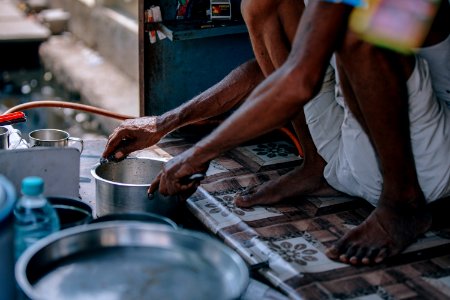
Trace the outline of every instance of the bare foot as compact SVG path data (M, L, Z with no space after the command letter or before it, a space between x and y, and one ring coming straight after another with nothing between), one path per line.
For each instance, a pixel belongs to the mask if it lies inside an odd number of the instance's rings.
M362 224L351 230L326 251L327 256L332 259L355 265L362 264L366 265L383 262L387 257L394 256L402 251L408 246L416 241L417 237L424 233L430 228L432 221L431 213L426 208L416 209L409 208L392 210L391 208L377 207Z
M250 207L256 205L265 205L277 203L284 199L296 196L330 196L343 195L334 189L327 183L322 174L324 168L313 168L302 165L275 180L273 180L258 186L254 186L249 188L235 198L235 204L240 207Z

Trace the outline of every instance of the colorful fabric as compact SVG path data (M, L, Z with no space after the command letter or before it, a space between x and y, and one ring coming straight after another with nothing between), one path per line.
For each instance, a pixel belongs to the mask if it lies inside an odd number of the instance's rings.
M365 0L323 0L321 1L336 3L342 3L350 5L355 7L359 7L364 5L365 4Z

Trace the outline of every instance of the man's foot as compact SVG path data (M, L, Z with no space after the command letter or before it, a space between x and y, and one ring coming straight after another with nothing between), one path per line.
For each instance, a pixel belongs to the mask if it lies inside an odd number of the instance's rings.
M302 165L275 180L273 180L258 186L251 187L236 197L235 204L240 207L250 207L256 205L265 205L277 203L285 199L296 196L332 196L343 195L334 189L327 183L322 174L324 168L319 168L319 170L315 170L315 168L309 168Z
M351 230L326 251L329 258L354 265L361 264L367 265L382 262L387 258L396 255L402 251L430 228L432 221L431 213L426 209L399 209L395 211L387 208L377 207L362 224Z

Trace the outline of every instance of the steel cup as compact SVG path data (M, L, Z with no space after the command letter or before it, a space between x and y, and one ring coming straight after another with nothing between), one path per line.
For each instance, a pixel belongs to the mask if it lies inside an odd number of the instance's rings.
M69 133L65 131L57 129L39 129L29 133L29 147L65 147L70 146L71 143L79 143L80 145L79 151L82 152L83 150L84 143L81 138L71 137Z
M22 136L20 131L16 129L9 130L8 128L4 127L0 127L0 150L4 149L15 148L19 145L22 140ZM11 146L10 137L12 133L16 133L20 136L21 140L16 144Z

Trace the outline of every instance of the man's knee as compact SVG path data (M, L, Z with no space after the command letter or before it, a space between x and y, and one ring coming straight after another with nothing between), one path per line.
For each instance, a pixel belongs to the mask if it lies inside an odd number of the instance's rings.
M241 0L241 12L245 22L246 22L247 26L254 26L262 21L269 15L276 13L278 4L279 1L269 0Z

